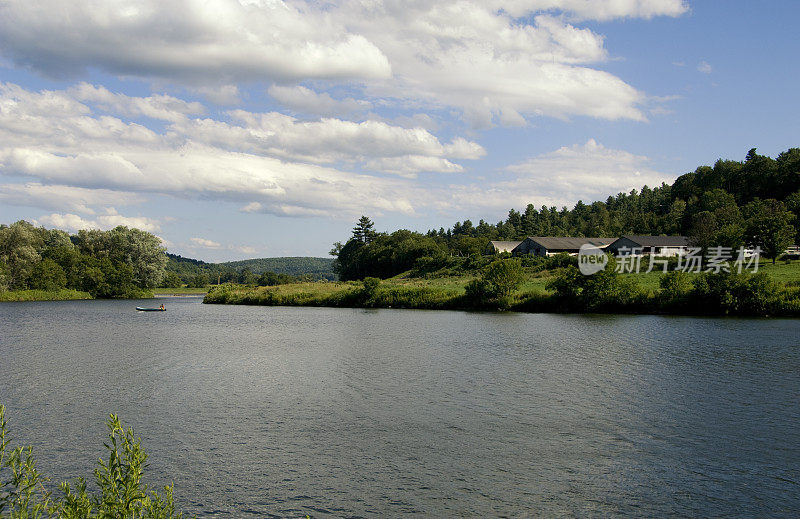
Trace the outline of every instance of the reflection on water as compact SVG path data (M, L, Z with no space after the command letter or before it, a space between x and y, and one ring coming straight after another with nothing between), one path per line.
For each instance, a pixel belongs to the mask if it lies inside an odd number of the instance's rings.
M0 304L0 393L17 439L35 444L40 469L59 480L90 475L101 452L106 414L116 412L141 435L150 457L150 483L176 483L176 500L184 510L203 516L393 516L404 512L432 516L625 515L666 517L715 516L796 516L800 511L800 443L796 432L800 417L800 321L675 318L647 316L570 316L533 314L204 306L196 299L165 299L167 313L136 313L137 301L106 301Z

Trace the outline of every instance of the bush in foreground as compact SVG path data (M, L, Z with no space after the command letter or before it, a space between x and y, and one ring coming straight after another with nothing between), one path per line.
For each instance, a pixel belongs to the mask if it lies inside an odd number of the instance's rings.
M484 270L480 278L473 280L465 287L467 299L472 301L477 306L496 305L501 308L509 308L511 304L511 297L514 291L518 289L524 279L524 272L518 259L501 259L493 262Z
M61 496L57 498L43 486L49 480L38 472L31 447L17 447L9 452L8 426L5 417L5 407L0 404L0 518L22 518L59 517L72 519L85 518L137 518L156 519L179 518L183 515L175 511L172 486L165 487L163 494L148 490L142 479L147 457L139 439L135 437L132 428L124 429L118 417L112 414L107 422L109 432L106 446L109 455L108 462L101 459L94 475L100 493L88 494L85 480L81 478L76 481L74 491L66 481L59 486Z

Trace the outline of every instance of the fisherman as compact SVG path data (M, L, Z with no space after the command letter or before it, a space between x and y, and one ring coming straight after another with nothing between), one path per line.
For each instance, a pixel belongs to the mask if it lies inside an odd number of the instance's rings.
M162 311L165 311L165 308L163 302L160 307L161 312Z

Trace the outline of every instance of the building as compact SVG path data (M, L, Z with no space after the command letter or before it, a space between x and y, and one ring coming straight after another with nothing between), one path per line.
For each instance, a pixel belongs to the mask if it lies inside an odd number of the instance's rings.
M645 236L627 235L620 238L615 241L608 247L608 251L614 255L643 254L661 256L677 256L682 255L686 252L685 249L689 244L688 238L684 236Z
M506 252L511 253L513 249L519 245L522 241L490 241L487 252L487 254L498 254Z
M512 254L516 256L523 255L549 256L560 253L565 252L570 254L577 255L582 245L589 244L605 250L616 238L588 237L528 237L512 250Z

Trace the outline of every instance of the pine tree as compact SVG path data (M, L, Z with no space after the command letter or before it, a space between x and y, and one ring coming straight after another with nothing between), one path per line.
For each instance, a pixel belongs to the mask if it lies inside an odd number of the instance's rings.
M366 216L362 215L353 230L352 239L366 243L370 243L374 238L376 234L374 230L374 223Z

